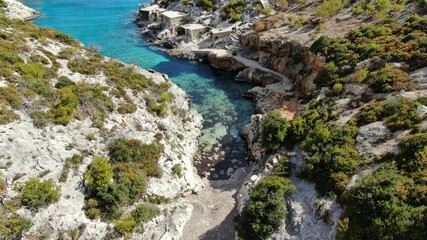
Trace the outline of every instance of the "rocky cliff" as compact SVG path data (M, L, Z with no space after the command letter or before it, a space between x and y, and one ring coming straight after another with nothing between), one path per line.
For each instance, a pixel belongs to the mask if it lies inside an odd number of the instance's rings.
M197 150L197 141L202 125L202 118L189 104L188 98L184 91L171 82L166 75L118 62L95 53L93 49L85 48L70 36L50 30L42 29L21 20L11 20L0 14L1 35L0 54L1 63L0 80L0 133L0 168L1 220L0 234L2 238L21 237L27 239L43 238L47 239L60 238L99 239L108 235L117 236L118 223L113 224L111 218L95 216L88 217L87 209L90 192L86 173L94 158L111 156L111 146L116 139L128 139L139 144L155 144L163 148L156 163L160 173L157 177L150 177L144 191L136 194L142 196L135 202L122 207L120 215L134 210L137 204L149 198L163 199L157 207L163 213L144 223L144 238L159 239L179 238L192 210L192 206L180 200L181 195L199 191L203 185L192 163L192 159ZM48 205L36 208L23 198L18 186L24 186L31 178L41 182L50 181L60 189L57 200ZM6 15L11 18L28 19L36 12L13 0L7 0ZM27 220L12 223L15 213ZM71 159L81 159L70 168ZM135 233L135 238L141 238L141 233ZM29 220L31 224L23 224Z

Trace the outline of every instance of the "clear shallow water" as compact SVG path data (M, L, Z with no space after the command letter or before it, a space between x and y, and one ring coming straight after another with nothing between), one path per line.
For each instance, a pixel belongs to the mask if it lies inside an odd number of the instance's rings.
M233 74L214 69L206 64L179 59L166 54L157 47L149 44L145 41L144 37L137 33L137 28L133 23L134 17L131 13L136 10L139 3L146 4L148 0L138 1L132 0L21 0L24 4L41 12L42 16L32 22L43 27L50 27L66 33L78 39L86 45L91 43L101 46L101 54L126 62L136 64L144 68L151 69L168 74L172 81L185 90L192 98L193 106L202 114L205 121L202 136L200 140L201 146L204 150L200 154L201 164L198 168L203 171L215 168L212 174L217 174L216 179L226 178L225 174L220 174L220 170L239 165L245 165L245 161L240 161L247 155L243 141L239 138L239 133L243 126L249 123L253 107L252 101L241 97L240 92L250 89L253 85L235 82ZM238 164L231 164L232 159L239 160ZM213 163L214 159L225 160L218 163Z

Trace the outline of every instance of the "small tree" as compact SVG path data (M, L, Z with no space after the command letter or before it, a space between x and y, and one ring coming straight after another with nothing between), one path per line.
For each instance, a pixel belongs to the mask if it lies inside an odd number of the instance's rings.
M55 185L51 179L40 182L37 178L32 178L22 185L17 187L16 189L20 194L18 198L24 206L31 207L37 209L41 207L47 206L52 203L58 201L60 196L60 187Z
M113 177L112 167L108 160L108 159L100 157L95 157L89 169L85 174L85 178L91 188L99 192L107 188L111 183L111 181Z
M285 206L286 197L290 195L295 189L295 187L289 179L273 176L275 177L269 177L262 180L255 186L251 194L251 200L243 209L240 215L239 215L234 219L235 225L240 237L243 239L265 239L279 227L281 226L287 214Z
M266 117L262 123L261 128L262 129L261 136L262 145L267 148L267 150L271 151L273 150L277 150L285 138L287 130L289 126L288 120L282 117L280 113L276 111L273 111L268 113Z

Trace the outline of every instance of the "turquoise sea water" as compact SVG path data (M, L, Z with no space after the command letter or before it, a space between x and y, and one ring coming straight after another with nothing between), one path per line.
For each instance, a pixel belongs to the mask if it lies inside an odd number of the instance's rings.
M168 74L172 81L185 90L192 98L193 106L202 114L205 121L201 142L201 146L212 145L212 149L218 149L214 152L201 152L202 162L198 169L204 170L208 169L208 159L217 154L216 158L223 160L212 165L216 167L215 173L221 178L226 177L218 173L222 169L226 169L232 166L230 160L235 159L241 160L246 154L243 141L239 138L239 133L243 126L248 123L254 106L251 101L241 97L240 92L250 89L253 85L234 82L234 74L214 69L207 64L179 59L166 54L159 48L146 42L144 37L137 33L137 28L132 21L136 18L131 13L137 9L139 3L145 4L149 1L124 0L21 0L24 4L41 12L42 16L32 22L43 27L50 27L73 36L86 45L91 43L101 46L101 54L126 62L136 64L144 68L151 69ZM246 165L243 160L239 165Z

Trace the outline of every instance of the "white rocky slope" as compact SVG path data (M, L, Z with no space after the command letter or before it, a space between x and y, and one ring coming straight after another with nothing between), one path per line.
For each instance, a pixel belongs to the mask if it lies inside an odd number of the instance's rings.
M275 240L298 240L309 239L318 240L335 239L336 233L336 227L342 211L341 207L334 201L328 198L321 198L318 194L315 188L315 184L300 178L296 176L302 169L305 163L300 150L297 146L294 152L287 153L282 151L276 154L269 156L264 155L259 139L260 131L259 125L262 120L262 115L254 115L251 120L251 124L246 127L243 133L247 139L250 148L257 163L253 164L250 170L245 182L240 189L237 196L237 207L240 212L247 203L250 198L250 191L260 180L270 175L274 168L280 163L280 159L287 155L292 166L290 179L297 188L286 201L288 215L283 225L272 234L268 239ZM261 162L267 157L264 164Z
M7 200L17 195L13 188L31 178L51 179L61 187L61 196L59 201L35 212L22 208L16 212L31 220L35 225L24 235L24 239L42 238L47 239L56 239L64 232L79 230L80 239L100 239L112 229L113 225L98 219L92 220L86 217L83 210L85 196L83 176L94 156L108 156L108 144L115 138L137 139L144 143L151 143L156 133L162 133L164 137L160 142L164 147L164 151L159 160L159 165L163 173L162 177L151 179L146 190L147 194L153 194L173 199L178 198L185 192L197 192L203 185L192 164L192 158L197 150L197 141L202 125L202 117L190 107L186 93L170 81L167 76L135 67L138 73L150 78L157 84L166 82L171 85L169 91L176 97L168 104L169 110L163 118L149 113L143 96L148 93L137 93L127 90L127 94L137 106L137 110L131 114L120 114L116 110L106 116L103 129L93 127L90 118L72 120L67 126L49 124L43 128L35 127L30 117L31 103L20 110L14 110L21 118L5 125L0 125L0 175L4 176L8 186L2 199ZM147 224L144 236L148 236L152 239L168 239L179 238L192 210L191 205L176 201L160 207L164 213ZM27 42L30 52L20 55L26 61L30 55L38 55L49 59L44 50L56 55L67 46L55 40L48 39L43 43L27 38ZM107 86L107 78L102 72L91 76L74 73L67 67L67 60L58 60L60 66L57 71L58 75L66 76L75 82L85 82ZM58 179L62 171L65 160L74 154L82 154L85 158L77 171L71 171L66 181L61 183ZM27 18L32 10L13 0L8 0L8 16L16 18ZM181 177L173 173L171 168L175 165L180 165L182 172ZM108 92L103 92L111 97L116 107L122 101ZM9 86L8 79L0 79L1 87ZM87 50L79 49L76 55L85 56ZM163 227L163 232L158 231Z
M6 2L7 6L5 13L7 17L14 19L20 19L27 20L32 19L40 15L37 11L24 5L20 2L15 0L3 0Z

